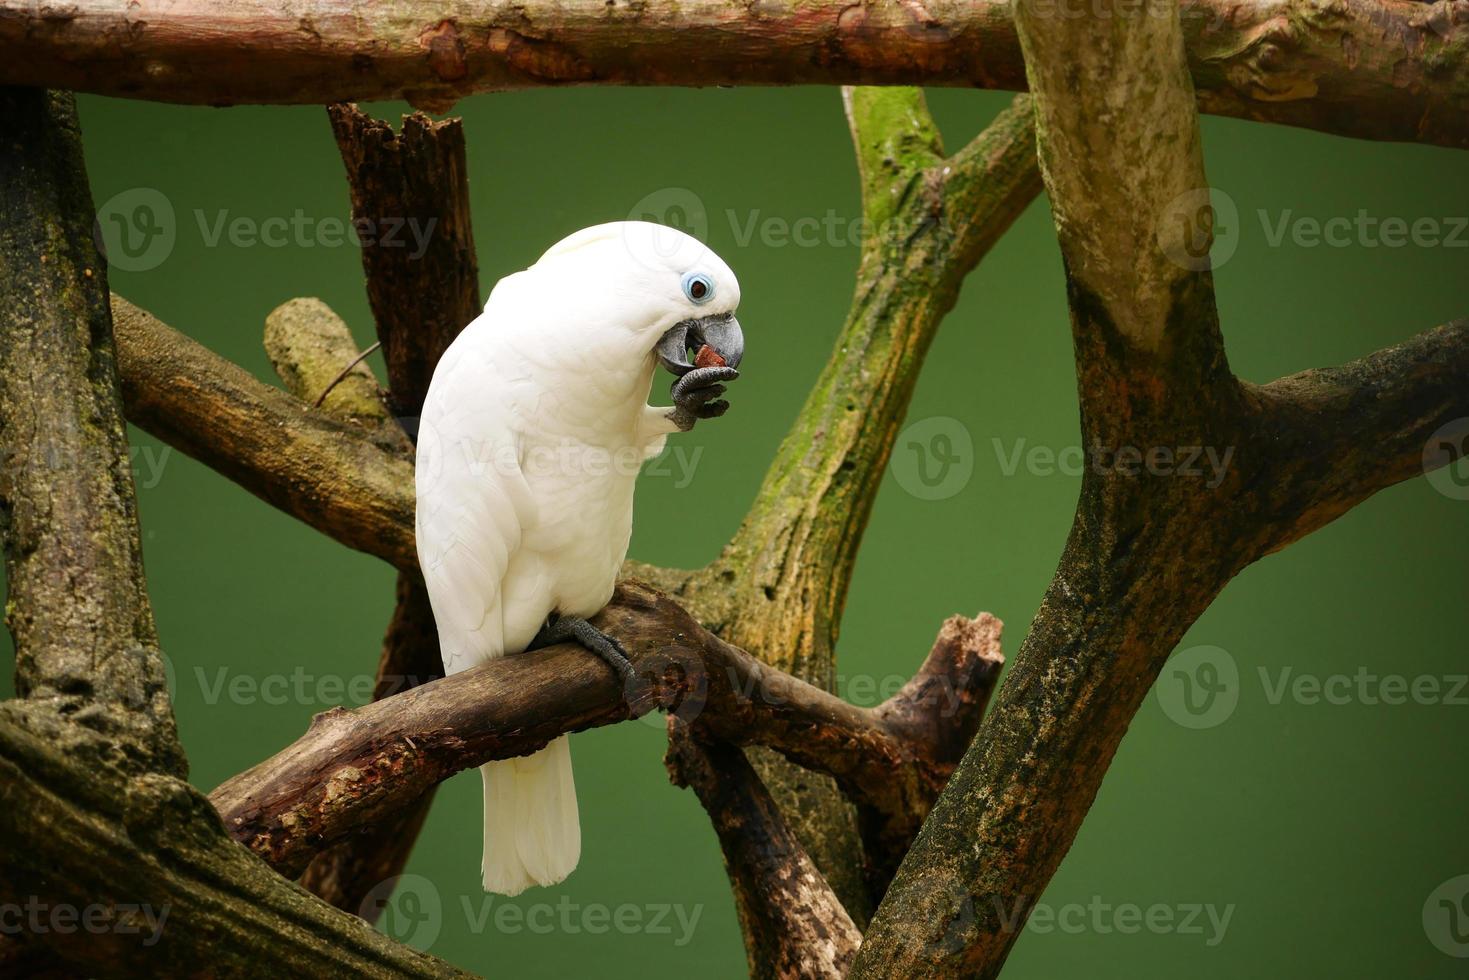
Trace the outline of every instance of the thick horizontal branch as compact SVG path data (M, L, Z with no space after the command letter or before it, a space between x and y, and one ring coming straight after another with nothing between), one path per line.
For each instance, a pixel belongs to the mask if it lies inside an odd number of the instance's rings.
M394 562L413 559L411 464L372 443L372 430L340 423L254 378L138 309L117 298L119 359L129 419L209 464L268 501L343 542ZM926 681L904 697L935 699L935 711L949 710L949 735L930 744L965 745L999 667L998 620L982 616L973 627L947 624L920 678L972 674L947 686ZM934 756L940 779L896 780L888 769L836 773L864 805L864 827L871 841L886 843L874 862L885 865L910 839L955 757ZM580 721L575 713L542 726L546 733L504 750L506 755L525 754L561 732L626 718L625 711L610 702L600 703L601 721ZM908 730L918 715L894 713L892 702L880 726L934 739L938 732L916 733ZM794 738L787 754L804 765L839 768L835 759L803 760L800 739ZM403 799L411 798L454 769L429 774ZM751 660L777 686L800 683ZM583 663L582 684L597 685L600 673ZM680 610L679 616L710 643L717 643ZM861 712L826 694L833 705ZM614 633L634 645L637 636ZM477 724L494 726L493 717ZM737 733L720 736L740 740Z
M570 644L505 657L354 710L334 709L318 716L303 737L280 753L221 785L210 795L231 833L284 874L297 874L314 851L392 813L457 771L498 759L530 754L562 734L613 723L663 707L708 739L773 748L803 766L831 774L858 803L915 830L973 731L1000 666L998 620L982 615L949 653L931 657L919 679L878 709L863 709L767 666L710 634L670 599L640 586L625 585L595 621L629 650L640 678L637 688L623 691L606 665L579 647Z
M307 104L400 98L440 111L471 92L563 84L895 84L1023 89L1025 77L1009 4L997 0L877 0L856 6L843 0L746 4L730 0L579 3L430 0L409 4L330 0L243 0L223 6L199 0L78 0L68 3L0 0L0 83L51 86L110 95L204 104L277 103ZM1469 31L1463 0L1196 0L1183 6L1184 31L1200 104L1205 111L1368 138L1469 146L1469 70L1464 57ZM1096 6L1095 0L1046 0L1049 17L1075 20ZM1118 17L1159 17L1168 5L1152 0L1118 7Z
M790 827L763 782L740 749L727 744L702 742L675 716L671 717L666 765L674 783L692 788L707 812L720 842L743 930L757 948L750 951L751 977L770 976L790 980L842 980L862 939L857 927Z
M1258 519L1271 536L1261 551L1275 551L1324 525L1381 489L1451 464L1456 467L1451 479L1462 481L1469 449L1469 319L1460 319L1422 333L1406 342L1343 365L1303 372L1251 390L1258 399L1260 442L1273 446L1280 464L1273 480L1262 486Z
M124 406L128 420L219 472L271 504L350 547L381 557L401 569L415 570L413 467L411 461L382 447L396 444L376 426L358 427L313 410L300 399L264 383L114 294L114 325Z

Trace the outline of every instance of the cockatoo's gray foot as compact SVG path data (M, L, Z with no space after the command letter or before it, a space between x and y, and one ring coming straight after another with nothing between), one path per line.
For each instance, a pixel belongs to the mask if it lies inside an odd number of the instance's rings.
M724 383L738 378L738 370L724 366L711 366L692 370L674 381L671 392L675 406L668 416L680 430L686 432L692 429L697 420L715 418L724 414L729 409L729 403L719 398L726 390Z
M616 639L600 631L583 618L563 615L553 615L535 637L529 648L533 650L564 642L576 642L597 655L616 671L625 688L629 686L636 674L627 653Z

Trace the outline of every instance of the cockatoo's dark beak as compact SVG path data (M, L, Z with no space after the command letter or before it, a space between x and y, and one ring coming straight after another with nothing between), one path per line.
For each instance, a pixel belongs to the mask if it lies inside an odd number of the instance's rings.
M743 336L739 323L731 312L680 322L665 333L654 349L662 365L674 375L684 376L698 367L714 366L737 368L743 356ZM706 346L719 360L706 365L696 364L699 352Z

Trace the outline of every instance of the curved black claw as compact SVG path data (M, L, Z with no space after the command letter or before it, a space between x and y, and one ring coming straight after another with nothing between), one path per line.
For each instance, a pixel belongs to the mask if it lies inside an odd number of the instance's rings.
M556 615L537 634L529 648L533 650L567 641L574 641L596 654L617 673L626 690L636 679L636 673L626 651L615 638L597 629L584 618Z
M717 399L726 391L725 383L737 379L739 374L736 369L725 366L712 366L704 368L698 368L679 377L672 385L671 393L676 406L669 416L681 431L689 431L697 420L715 418L723 415L729 409L729 402Z

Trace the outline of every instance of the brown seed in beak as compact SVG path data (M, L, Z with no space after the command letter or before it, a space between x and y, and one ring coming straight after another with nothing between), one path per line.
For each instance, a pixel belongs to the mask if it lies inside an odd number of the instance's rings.
M720 367L726 366L726 360L708 345L706 344L700 347L696 354L695 363L695 368Z

